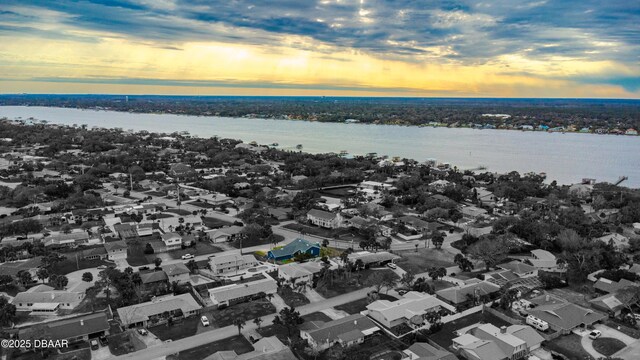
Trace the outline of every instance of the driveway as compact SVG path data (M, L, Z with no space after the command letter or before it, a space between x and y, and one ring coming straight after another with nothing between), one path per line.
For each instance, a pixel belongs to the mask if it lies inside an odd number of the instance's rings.
M97 350L92 350L91 353L91 359L94 360L103 360L112 358L113 355L110 351L108 346L99 346L101 347Z
M327 300L314 289L307 289L307 292L306 290L305 295L311 303L315 303L325 301L323 300Z
M638 340L631 337L617 330L602 324L598 324L594 326L596 330L602 331L602 337L613 338L620 340L628 346L636 342ZM586 351L592 356L597 359L603 357L605 356L596 351L593 346L593 340L588 337L589 331L586 331L582 333L581 344ZM620 351L624 351L624 349Z
M273 304L276 309L278 313L283 309L287 307L287 306L284 300L276 293L275 293L271 299L270 302Z

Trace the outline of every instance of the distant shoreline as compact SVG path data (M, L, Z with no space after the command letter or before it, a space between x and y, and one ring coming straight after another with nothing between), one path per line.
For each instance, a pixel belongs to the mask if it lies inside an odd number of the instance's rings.
M499 130L529 132L548 133L562 133L597 135L610 135L631 137L640 136L640 133L633 134L629 134L622 132L607 132L585 131L566 129L526 129L514 127L495 127L477 126L453 126L445 123L427 124L412 124L381 122L377 123L354 121L356 122L338 121L321 121L310 119L289 118L281 117L249 116L226 116L210 114L198 114L176 113L165 111L134 111L114 108L98 107L71 107L59 106L37 105L0 105L0 108L5 107L13 106L29 108L30 107L42 107L64 109L84 110L136 114L168 115L181 116L188 116L236 119L270 120L279 121L298 121L316 123L324 123L350 125L377 125L407 127L425 127L438 128L461 129L484 130ZM22 118L18 120L31 120ZM47 120L34 118L34 120Z

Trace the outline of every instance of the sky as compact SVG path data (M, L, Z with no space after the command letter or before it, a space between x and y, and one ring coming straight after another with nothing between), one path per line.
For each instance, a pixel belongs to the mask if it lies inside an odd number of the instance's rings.
M234 0L117 0L111 1L83 0L2 0L0 4L0 93L184 94L189 95L280 95L506 97L640 98L640 1L563 0L559 1L513 0L452 1L380 0L268 0L256 1Z

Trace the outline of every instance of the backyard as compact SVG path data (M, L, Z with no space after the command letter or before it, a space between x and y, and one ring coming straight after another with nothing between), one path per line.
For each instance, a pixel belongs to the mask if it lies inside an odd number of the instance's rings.
M480 322L493 324L498 327L505 326L509 326L510 324L503 320L487 312L478 312L444 324L442 328L437 332L429 336L431 340L432 340L442 347L447 348L452 345L452 339L456 337L455 331L457 330Z
M256 318L265 316L276 312L276 308L268 300L263 298L263 299L254 300L249 302L241 303L233 305L224 309L215 309L202 313L212 319L211 326L220 328L228 326L233 324L233 320L241 317L244 318L247 322Z

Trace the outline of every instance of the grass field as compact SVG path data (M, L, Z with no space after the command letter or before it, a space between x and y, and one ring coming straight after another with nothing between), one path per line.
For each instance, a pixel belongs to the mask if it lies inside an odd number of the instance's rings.
M224 309L216 309L203 313L212 319L211 325L218 328L228 326L233 324L234 319L241 317L248 321L252 320L256 318L275 313L277 309L266 299L261 299L248 302L237 304Z
M366 297L358 300L334 307L337 311L338 310L344 311L351 315L360 313L362 311L366 310L366 306L369 305L369 301ZM379 300L384 300L393 301L397 300L395 297L381 293L379 296Z
M627 346L620 339L606 337L601 337L593 341L593 346L596 351L606 356L610 356Z
M349 279L335 279L332 285L331 282L325 286L317 286L316 291L326 298L333 297L355 291L369 286L367 282L368 277L375 272L391 272L397 279L397 275L389 269L377 270L366 269L364 270L352 273L351 278Z
M191 317L184 319L179 322L174 322L173 325L169 326L165 324L149 328L149 331L156 335L159 339L163 341L171 339L172 340L176 340L188 337L196 334L199 322L200 316L191 316Z

